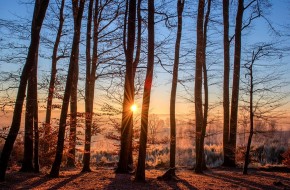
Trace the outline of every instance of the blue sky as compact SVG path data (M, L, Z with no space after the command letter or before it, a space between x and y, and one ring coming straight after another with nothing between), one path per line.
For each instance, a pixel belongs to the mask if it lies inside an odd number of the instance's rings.
M14 19L18 16L23 17L30 19L32 14L33 6L31 5L20 4L18 0L0 0L0 18L7 19ZM171 80L171 76L169 74L165 74L161 77L165 79L162 81L158 80L157 88L153 88L153 97L157 97L152 100L152 110L156 110L161 107L165 110L169 111L169 98L171 85L167 82ZM273 0L271 1L273 5L271 9L271 15L269 15L270 20L274 23L275 26L279 26L284 25L288 23L289 25L290 17L290 1L286 0ZM262 22L255 23L255 26L251 32L251 36L247 37L249 41L261 40L264 38L268 38L268 29L265 22L261 21ZM178 105L179 112L187 112L189 109L184 109L184 105L188 103L183 103ZM290 63L287 69L290 73ZM52 4L53 0L51 0Z
M12 19L15 18L16 14L18 16L24 17L22 16L26 17L29 15L28 13L33 11L33 6L31 11L29 10L31 6L30 5L20 4L20 1L18 0L1 0L0 3L0 18L8 19Z

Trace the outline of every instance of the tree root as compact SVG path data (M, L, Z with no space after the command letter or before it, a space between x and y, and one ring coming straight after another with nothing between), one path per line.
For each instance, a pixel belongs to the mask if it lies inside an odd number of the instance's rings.
M171 168L166 171L162 176L158 176L157 179L159 180L168 181L173 180L177 180L177 177L175 173L176 168L174 167L175 168Z

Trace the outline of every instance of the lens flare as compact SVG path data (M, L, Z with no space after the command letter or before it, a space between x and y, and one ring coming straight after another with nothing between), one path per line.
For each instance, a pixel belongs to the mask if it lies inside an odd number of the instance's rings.
M131 111L134 112L136 112L137 108L137 107L134 103L131 107Z

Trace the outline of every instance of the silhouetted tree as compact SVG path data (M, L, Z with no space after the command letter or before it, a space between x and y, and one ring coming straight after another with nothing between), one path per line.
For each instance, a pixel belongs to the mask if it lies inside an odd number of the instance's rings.
M15 104L11 127L3 148L1 155L0 162L0 181L3 181L5 179L5 175L8 164L9 158L12 151L15 140L19 131L21 118L22 110L28 79L29 79L31 70L36 66L35 61L35 57L38 51L40 35L40 32L42 25L46 12L48 6L49 0L37 0L35 3L34 12L32 21L31 34L31 38L30 45L28 51L26 62L23 68L20 80L20 82L16 99Z
M247 174L247 172L249 161L249 157L251 145L251 143L254 131L254 120L253 103L253 88L254 90L253 82L253 65L257 56L259 52L259 50L255 54L254 50L252 54L252 59L251 63L247 66L248 71L249 70L250 84L250 100L249 104L250 120L250 132L249 134L247 146L245 155L245 159L243 169L243 174Z
M124 89L123 106L122 118L121 129L121 145L118 166L116 170L117 173L127 173L129 168L128 167L132 144L133 118L131 109L130 109L134 102L134 72L133 59L135 39L135 34L136 4L136 0L127 0L126 3L125 20L124 25L124 29L126 29L127 24L128 33L124 30L124 48L126 60L126 69ZM129 6L128 17L128 26L126 21L127 13L127 5ZM127 34L127 43L125 37Z
M59 11L59 23L57 31L56 37L53 48L51 68L50 80L49 84L47 101L46 110L45 124L44 135L45 141L44 150L46 153L49 149L49 138L48 140L51 130L51 120L52 104L55 87L56 76L57 72L57 62L62 56L58 56L58 49L62 34L62 30L64 21L64 17L63 14L64 10L65 0L62 0L61 3Z
M34 171L33 160L33 156L34 150L33 146L34 138L34 133L35 123L38 127L38 120L35 120L35 116L39 115L38 114L36 109L38 105L37 102L37 69L38 57L38 53L36 53L35 56L35 68L34 66L31 72L31 76L28 81L27 94L26 109L25 118L25 122L24 149L24 155L22 163L22 166L20 170L22 172L32 172ZM34 147L37 148L38 150L38 147Z
M252 52L251 58L244 66L247 70L245 75L246 79L245 86L242 90L249 100L243 100L249 113L250 127L247 145L244 160L243 174L247 174L248 166L250 162L250 152L253 135L262 131L261 128L259 130L256 122L256 130L254 132L254 118L259 119L257 123L262 123L261 120L267 121L271 118L276 117L281 114L278 110L284 103L285 99L287 96L282 90L281 92L281 87L285 85L281 79L282 71L278 75L279 69L278 70L279 64L276 65L274 70L272 66L264 64L258 64L265 59L270 60L270 59L274 60L281 56L282 51L274 47L274 44L270 43L264 43L257 46ZM264 70L263 74L258 74L258 68L260 72L263 68L261 67L266 67L266 70ZM272 127L274 126L273 120L269 120L269 126ZM272 132L271 137L274 138L273 134ZM270 71L267 69L270 67Z
M146 150L147 142L148 122L149 108L150 104L151 90L153 77L154 61L154 39L155 35L154 26L154 0L148 0L148 48L147 69L145 81L144 86L143 100L142 104L141 123L140 141L139 150L138 163L135 177L135 181L145 181L145 168Z
M32 76L30 79L31 81L34 77L33 84L33 89L32 87L33 95L33 102L34 108L33 121L34 137L33 158L34 168L34 172L37 173L40 171L39 160L39 129L38 125L39 121L38 112L38 102L37 83L38 85L37 80L37 67L36 67L35 68L32 73L33 78ZM38 56L35 56L36 66L37 66L38 64Z
M175 46L174 62L173 67L173 74L171 90L170 103L170 169L162 176L158 178L163 179L170 179L175 176L175 168L176 148L176 117L175 115L176 97L178 78L179 59L180 55L180 45L182 33L182 17L185 2L182 0L178 0L177 3L177 18L178 16L177 30Z
M229 40L235 39L234 56L234 67L233 74L232 93L231 106L230 119L230 123L228 131L224 133L225 140L224 138L224 161L223 166L235 167L236 166L235 162L236 142L237 125L238 115L239 100L240 80L240 74L241 52L241 47L242 31L246 28L251 24L253 20L262 16L269 23L269 22L264 15L263 16L260 5L264 4L268 7L267 2L263 2L263 3L258 0L253 0L249 1L245 6L244 4L244 0L238 0L238 6L236 15L235 32L234 36ZM244 11L252 7L253 10L248 18L243 22Z
M66 124L67 112L68 111L69 99L70 99L72 90L74 75L78 66L79 46L80 39L81 25L84 8L85 0L72 0L72 7L74 19L74 35L72 44L72 48L69 67L66 84L61 113L59 125L59 129L58 136L56 153L54 162L51 169L50 174L51 177L57 177L59 176L59 172L62 159L64 144L64 140Z
M243 0L239 0L238 2L238 6L236 18L235 33L235 40L234 61L234 65L233 78L231 107L230 124L229 140L227 144L224 146L228 147L227 151L225 153L228 157L229 158L224 160L224 164L225 166L234 167L236 166L235 162L236 142L236 138L238 113L239 93L240 72L241 52L241 36L243 20L244 6L244 2Z
M229 157L227 149L229 149L228 145L229 137L229 122L230 112L229 108L230 104L229 95L229 87L230 67L230 50L229 29L229 0L223 0L223 31L224 29L223 35L224 55L224 69L223 90L223 109L224 113L223 118L223 145L224 159L224 163L228 163Z
M197 27L197 38L196 53L196 57L195 78L195 88L194 92L195 106L195 115L196 121L195 119L196 127L196 163L203 163L202 162L202 155L200 154L200 150L202 139L203 118L202 91L202 76L203 72L204 54L204 29L203 30L204 24L204 8L205 4L204 0L199 0L198 6ZM196 173L202 173L202 168L197 166L199 165L197 164L195 170Z
M203 29L204 34L203 35L203 52L204 50L203 57L204 55L203 62L203 70L204 90L204 106L203 125L201 133L201 140L199 150L199 154L202 158L202 159L198 161L201 161L201 163L196 162L196 167L201 167L200 171L207 167L206 166L204 152L204 139L206 134L206 130L208 122L208 118L209 102L208 82L207 66L206 59L207 37L207 31L210 13L211 7L211 0L208 0L207 3L207 12L206 12L204 24Z

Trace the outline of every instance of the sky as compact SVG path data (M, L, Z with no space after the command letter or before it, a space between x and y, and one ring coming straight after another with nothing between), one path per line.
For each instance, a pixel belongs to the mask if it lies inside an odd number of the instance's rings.
M152 96L151 100L150 109L152 113L165 114L169 114L169 105L171 86L170 82L171 80L171 75L164 72L158 74L158 78L154 78L154 86L152 92ZM0 18L7 19L16 19L18 16L30 18L33 10L33 6L29 5L20 4L18 0L0 0ZM273 24L278 26L281 25L289 24L290 18L290 2L287 0L271 0L273 5L271 9L269 17ZM254 29L252 29L249 36L247 36L247 41L251 42L265 38L268 38L269 34L268 29L265 22L256 22ZM193 104L189 103L184 100L179 100L177 104L177 114L185 114L194 109ZM220 95L221 91L213 93L213 96L217 94ZM157 70L161 71L160 66L156 65ZM139 112L141 104L137 104ZM290 63L287 69L290 73ZM183 87L179 86L177 87L180 89ZM289 90L290 92L290 85L288 85ZM285 106L290 107L289 104ZM50 1L53 2L53 0ZM183 24L186 25L186 23Z

